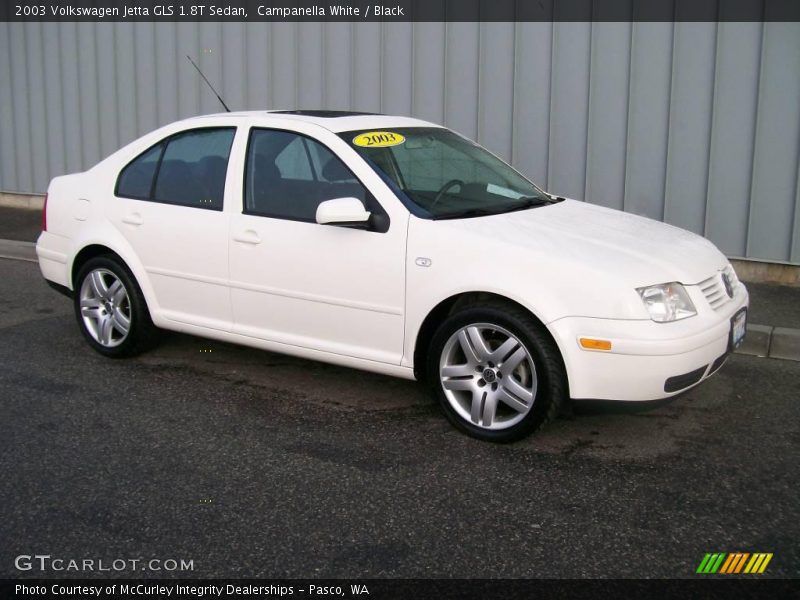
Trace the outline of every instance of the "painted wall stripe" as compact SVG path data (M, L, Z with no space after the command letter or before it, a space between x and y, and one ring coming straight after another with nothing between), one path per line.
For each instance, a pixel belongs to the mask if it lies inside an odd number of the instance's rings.
M705 570L708 563L709 562L712 555L710 553L706 553L696 571L696 573L705 573Z
M757 553L753 554L745 568L744 572L748 574L753 572L753 568L760 560L761 555Z
M716 573L718 570L725 557L725 553L719 553L717 558L711 569L710 573Z
M773 556L773 554L771 553L767 553L765 557L759 568L758 573L764 573L765 570L767 566L771 560Z
M749 556L749 553L743 553L737 563L735 569L734 573L740 573L743 567L746 560Z
M722 573L726 573L731 568L732 564L733 563L736 556L735 554L728 554L727 558L721 568L720 572Z
M758 553L735 552L731 553L706 553L696 570L697 574L759 574L764 573L768 564L773 557L773 553Z

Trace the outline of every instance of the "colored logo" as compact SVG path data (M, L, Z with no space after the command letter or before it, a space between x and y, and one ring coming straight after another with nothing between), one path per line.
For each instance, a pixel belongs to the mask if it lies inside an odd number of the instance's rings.
M762 574L773 557L773 553L706 553L696 571L699 574Z

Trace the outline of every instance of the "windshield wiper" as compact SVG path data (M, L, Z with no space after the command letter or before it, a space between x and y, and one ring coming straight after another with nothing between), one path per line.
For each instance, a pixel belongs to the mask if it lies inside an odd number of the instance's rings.
M492 215L497 214L497 211L483 208L472 208L460 211L456 211L433 216L432 220L442 220L460 218L466 218Z
M536 196L532 196L528 197L521 197L517 203L499 210L494 214L499 214L532 208L552 204L554 201L549 198L545 198Z
M503 207L491 208L472 208L433 216L433 220L439 220L497 215L551 204L555 201L547 198L531 196L520 198L517 202Z

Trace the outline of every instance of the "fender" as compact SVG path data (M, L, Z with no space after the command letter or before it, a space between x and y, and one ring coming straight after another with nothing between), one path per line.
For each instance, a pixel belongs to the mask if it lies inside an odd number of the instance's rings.
M546 328L557 347L562 358L567 376L568 385L572 385L575 375L567 358L568 354L564 345L564 340L554 332L550 324L554 322L551 318L548 322L540 316L536 306L527 299L490 286L486 286L482 289L476 288L462 288L458 291L452 291L439 297L435 303L429 304L421 318L415 318L413 322L409 318L406 323L406 342L401 366L410 367L416 371L414 358L422 326L426 319L441 305L466 294L475 294L486 293L509 300L523 307Z
M134 276L144 296L153 323L157 326L163 326L164 321L160 316L160 307L158 303L149 277L144 267L123 235L106 220L96 222L89 235L79 235L74 241L67 259L69 288L75 290L75 284L73 280L74 262L76 257L83 249L93 245L105 247L115 253L123 260Z
M525 308L540 322L545 326L553 337L553 333L547 323L555 320L543 318L541 307L531 302L529 298L524 298L508 290L490 286L464 286L451 288L444 292L427 299L424 310L417 307L408 306L405 333L405 345L402 364L404 366L413 367L413 359L420 330L423 324L430 314L441 304L457 297L469 294L489 294L509 300Z

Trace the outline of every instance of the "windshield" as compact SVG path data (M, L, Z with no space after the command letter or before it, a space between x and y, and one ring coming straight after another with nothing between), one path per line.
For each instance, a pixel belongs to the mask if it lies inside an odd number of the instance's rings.
M340 135L397 191L402 192L418 210L413 212L421 216L436 219L481 216L541 206L555 201L552 197L529 181L507 164L473 142L447 129L411 127L380 130L351 131Z

